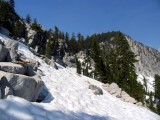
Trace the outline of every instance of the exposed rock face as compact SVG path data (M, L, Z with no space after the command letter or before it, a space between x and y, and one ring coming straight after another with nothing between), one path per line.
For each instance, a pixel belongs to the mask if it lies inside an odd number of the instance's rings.
M8 62L0 62L0 70L6 72L18 74L22 74L22 75L26 73L26 68L21 65Z
M51 59L48 64L56 69L58 69L57 65L56 65L53 57L52 55Z
M7 80L5 81L9 82L9 83L14 91L14 94L19 97L21 97L29 101L36 101L37 98L43 87L43 82L39 79L41 78L35 77L29 77L24 75L9 73L1 71L0 72L0 78L5 77L6 77ZM4 95L5 96L7 96L5 92ZM4 90L5 88L5 83L4 85Z
M127 40L129 44L131 49L135 54L136 55L137 55L136 59L139 61L135 64L137 73L139 73L146 76L154 76L156 74L160 75L160 53L159 51L149 47L145 46L142 44L135 41L128 37L126 37Z
M7 49L3 46L0 44L0 62L4 61L6 58L8 53L8 49Z
M138 102L133 98L128 95L125 91L122 91L121 94L122 101L123 99L125 102L129 102L134 104Z
M46 45L45 47L48 38L47 31L41 30L43 31L38 30L40 31L36 31L32 30L29 24L26 24L27 30L27 32L26 37L30 39L27 41L26 41L30 47L32 47L35 51L36 52L42 54L44 54L45 49Z
M142 106L142 103L141 102L137 102L136 105L138 106Z
M64 66L65 65L63 61L63 57L65 56L65 50L66 48L64 40L60 39L58 39L57 45L54 46L53 55L56 62Z
M137 102L133 97L129 97L131 96L124 91L121 91L121 87L120 89L119 86L115 83L111 83L113 84L108 85L110 84L103 84L103 89L108 92L112 95L116 96L116 97L121 99L122 101L131 103L136 104Z
M76 65L75 56L70 56L69 53L65 53L65 56L63 57L63 61L67 67L76 67Z
M110 84L112 85L107 84L103 85L103 88L111 94L119 98L121 97L121 88L119 88L119 86L115 83Z
M49 65L56 69L58 69L58 68L52 55L51 59L50 59L46 57L41 58Z
M4 27L0 27L0 33L5 34L3 35L9 36L10 32L5 28Z
M4 99L9 95L13 95L14 93L14 89L13 88L7 80L7 78L3 76L4 77L0 78L0 99Z
M89 85L89 89L93 90L95 95L103 95L103 93L102 89L94 85Z
M18 42L16 41L5 41L5 43L4 43L6 48L8 49L9 53L7 56L7 62L17 61L18 57L17 50L18 52Z

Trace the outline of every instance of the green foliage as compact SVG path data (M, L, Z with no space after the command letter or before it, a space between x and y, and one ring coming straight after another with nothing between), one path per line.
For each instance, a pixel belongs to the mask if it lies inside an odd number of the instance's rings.
M160 101L160 76L156 74L155 77L155 98L159 99Z
M12 9L13 8L14 10L15 5L15 1L14 0L10 0L9 3Z
M88 64L84 70L83 68L83 75L88 76L89 76L88 68Z
M57 26L55 26L54 36L57 41L59 37L59 30Z
M49 57L51 56L53 48L52 49L53 46L51 41L53 40L50 38L46 46L45 53L46 56Z
M142 101L143 103L144 95L144 91L143 86L139 83L137 81L137 75L136 75L134 63L137 61L133 52L131 51L130 50L129 45L123 34L119 32L112 41L114 46L113 47L110 56L112 56L110 61L109 63L110 69L112 76L112 80L113 80L123 89L127 92L133 97L139 101Z
M157 106L157 112L160 116L160 76L156 74L155 77L155 97L158 101L157 104L156 108Z
M11 13L11 9L8 3L8 2L2 0L1 2L0 0L0 26L2 26L6 28L11 31L13 29L12 26L11 21L10 23Z
M25 26L22 21L20 17L15 13L14 6L14 0L10 0L9 2L2 0L0 2L0 26L4 27L4 28L8 29L13 37L25 37Z
M15 34L13 34L15 38L21 38L25 36L25 28L22 22L21 21L17 21L15 24L14 32L13 33Z
M157 112L160 116L160 102L158 102L156 108L157 106Z
M81 64L79 60L76 58L76 60L77 72L79 74L81 74L81 68L82 70L81 65Z
M37 31L41 30L41 26L37 23L37 19L34 19L34 21L31 26L32 29Z
M152 100L153 96L153 93L151 91L149 94L149 106L148 106L151 111L156 112L156 108L154 106L154 101Z
M73 53L74 54L79 52L79 46L74 33L72 33L72 36L68 43L68 49L69 53Z
M93 40L92 45L92 55L91 55L95 63L95 77L97 77L97 79L105 83L106 81L107 83L106 78L106 72L105 65L104 61L102 57L102 50L101 50L99 45L96 40Z
M31 18L29 14L26 16L26 21L29 25L31 22Z

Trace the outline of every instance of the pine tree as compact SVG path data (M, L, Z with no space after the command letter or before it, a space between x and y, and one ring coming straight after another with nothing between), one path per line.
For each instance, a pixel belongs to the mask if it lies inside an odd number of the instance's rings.
M155 98L159 99L160 101L160 76L156 74L155 77Z
M158 102L156 103L157 107L156 105L157 109L157 113L160 114L160 76L156 74L155 77L155 98Z
M14 33L13 34L15 38L20 38L25 37L25 28L22 22L21 21L17 21L15 24Z
M51 38L50 38L46 46L45 53L45 54L49 59L49 56L51 56L53 48L52 47Z
M83 75L88 76L89 76L88 68L88 64L84 70L83 68Z
M26 21L29 25L31 22L31 18L29 14L26 16Z
M152 99L153 97L153 93L151 91L149 94L149 109L154 112L156 112L156 109L154 107L154 103Z
M9 2L10 6L14 9L15 5L15 1L14 0L10 0Z
M78 74L81 74L81 65L80 61L76 58L77 71Z
M134 54L130 49L129 45L123 34L119 32L116 36L112 41L113 45L114 45L112 50L111 52L111 56L112 56L110 61L110 71L112 76L111 80L112 79L123 89L130 94L130 95L138 100L143 102L144 96L144 91L143 86L139 83L137 81L137 75L136 75L134 63L138 61L134 58L136 57Z
M92 55L91 55L95 63L95 75L99 81L101 81L105 83L107 82L106 79L106 70L104 61L102 57L102 52L99 45L96 40L93 39L92 46Z
M41 28L39 24L37 23L37 19L34 19L34 20L31 26L32 29L37 31L40 30L41 30Z
M0 4L0 26L2 26L8 28L6 26L8 25L8 21L10 16L9 15L10 13L10 9L8 3L5 1L1 1Z
M146 94L147 92L147 81L145 77L144 76L144 80L143 78L145 88Z
M58 40L59 36L59 30L57 26L55 26L54 35L55 39Z

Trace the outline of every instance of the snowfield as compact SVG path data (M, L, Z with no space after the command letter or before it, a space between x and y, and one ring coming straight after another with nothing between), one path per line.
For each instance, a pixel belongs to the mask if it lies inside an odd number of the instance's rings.
M41 65L39 69L43 71L44 76L40 77L44 81L45 87L42 93L46 96L44 100L40 103L32 102L32 103L25 100L25 99L13 96L8 96L7 99L0 100L0 120L160 120L160 116L143 107L139 107L133 104L128 103L124 102L117 98L111 95L103 89L103 95L94 95L92 90L88 89L88 85L92 84L102 88L102 83L87 77L81 75L77 75L75 69L71 68L65 68L57 64L59 69L57 70L52 67L47 65L43 60L32 54L26 46L20 43L19 48L19 53L24 54L27 58L27 60L33 59L39 61ZM12 40L1 34L0 33L0 37L1 41Z

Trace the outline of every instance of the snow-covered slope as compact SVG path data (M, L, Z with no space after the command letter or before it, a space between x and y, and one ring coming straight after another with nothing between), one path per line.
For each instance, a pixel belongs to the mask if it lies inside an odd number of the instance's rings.
M0 100L0 120L160 120L160 116L159 116L143 107L139 107L130 103L126 103L118 99L102 89L104 94L99 96L98 95L94 95L92 91L88 88L89 84L93 84L101 88L102 88L102 83L92 79L84 76L80 76L76 74L75 69L71 68L64 68L57 64L59 69L57 70L47 65L44 61L37 57L32 54L25 45L20 44L19 48L19 52L23 53L28 59L28 60L33 59L39 61L41 65L39 69L43 70L44 76L41 77L45 84L45 88L44 93L46 96L45 100L40 103L31 103L21 98L10 96L4 100ZM0 37L3 41L10 40L10 39L0 34Z

